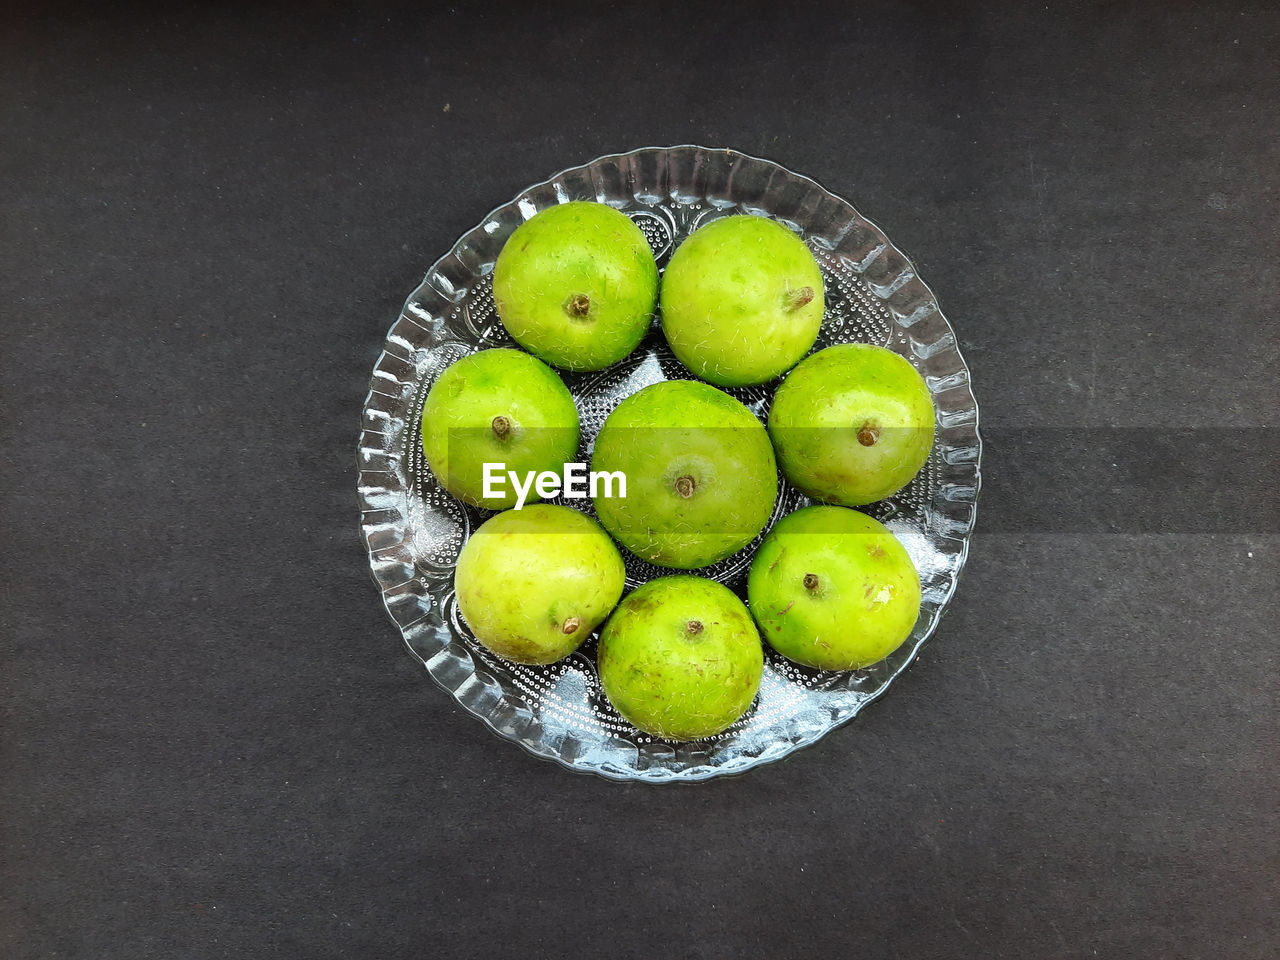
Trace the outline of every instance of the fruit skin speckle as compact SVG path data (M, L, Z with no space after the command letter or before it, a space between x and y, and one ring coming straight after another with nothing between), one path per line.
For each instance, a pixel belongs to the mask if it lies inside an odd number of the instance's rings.
M661 299L662 329L677 358L698 377L721 386L741 386L764 383L792 368L814 344L820 329L824 311L823 278L814 255L797 235L781 224L764 217L743 215L715 219L690 235L674 253L663 277Z
M691 570L723 559L750 543L771 517L778 490L776 464L768 436L760 421L741 403L710 385L694 381L666 381L646 387L624 400L609 416L596 439L591 466L592 471L623 471L627 477L627 498L597 498L595 505L602 524L628 550L658 566Z
M933 446L936 416L928 387L910 362L887 348L866 344L842 344L821 350L803 360L778 388L770 411L768 427L780 465L788 480L810 498L846 506L864 505L889 496L906 486L925 464Z
M564 463L575 459L579 440L579 417L572 396L556 373L536 358L516 349L495 348L468 355L450 366L434 382L424 402L421 425L423 451L431 471L447 491L467 503L493 509L512 508L517 499L510 483L505 484L503 497L483 497L483 463L501 463L522 475L530 471L562 471Z
M721 583L694 576L682 575L654 579L631 593L618 607L602 631L598 655L601 684L612 705L633 725L654 736L680 741L706 738L727 728L744 714L756 696L763 674L763 648L754 622L740 599Z
M481 525L465 544L457 561L454 583L460 613L480 643L498 655L520 663L539 664L553 663L573 652L610 613L623 593L626 571L616 546L594 520L572 509L558 505L538 504L497 514Z
M752 613L769 643L786 658L813 668L831 670L861 669L885 658L907 640L918 618L921 599L920 579L905 548L889 530L873 518L851 509L833 506L809 506L779 520L762 543L748 574L748 597ZM805 580L811 576L820 583L820 589L808 590Z
M546 208L517 228L502 249L495 266L493 285L495 304L501 322L519 345L556 367L576 371L600 371L634 351L650 325L657 301L658 273L652 251L642 231L625 215L601 203L575 201Z

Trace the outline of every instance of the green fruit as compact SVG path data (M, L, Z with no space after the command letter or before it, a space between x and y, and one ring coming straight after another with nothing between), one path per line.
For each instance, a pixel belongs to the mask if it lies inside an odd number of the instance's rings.
M905 548L889 530L873 518L844 507L812 506L797 511L780 520L765 538L752 564L747 581L750 607L762 634L780 654L798 663L823 670L855 670L878 662L897 649L910 634L920 612L921 592L919 577Z
M544 209L516 229L503 248L495 265L493 287L496 308L502 323L520 345L555 366L576 371L598 371L628 355L637 347L652 319L657 296L658 274L652 251L641 230L628 217L603 203L571 202Z
M721 583L692 576L673 576L653 580L631 593L611 616L600 637L598 659L601 682L608 699L621 715L642 731L671 740L694 740L719 733L741 717L753 702L762 678L763 653L758 632L743 602Z
M663 277L661 296L662 328L677 358L698 377L725 387L765 383L793 367L816 342L824 311L823 279L814 256L796 234L775 221L756 216L732 216L715 220L690 234L673 255Z
M518 497L508 484L502 496L484 497L483 463L506 463L506 469L523 475L531 470L559 472L576 457L579 438L579 419L573 399L560 378L542 362L518 350L501 348L479 351L454 363L440 375L429 391L422 412L423 452L434 475L449 492L470 504L497 510L515 505Z
M887 349L867 344L842 344L825 349L805 359L777 390L769 417L769 431L786 478L809 497L853 507L882 499L905 487L927 461L933 444L935 420L932 400L925 382L905 358Z
M748 544L770 519L777 493L776 463L766 430L745 406L712 386L694 381L667 381L648 386L624 400L608 417L595 442L592 471L624 473L627 496L595 499L596 510L605 528L632 553L656 565L684 569L700 568L729 556Z
M618 550L601 528L590 518L568 507L541 504L497 514L480 526L463 547L454 570L458 609L479 642L501 657L521 663L548 664L569 655L605 619L621 597L625 581L624 565Z

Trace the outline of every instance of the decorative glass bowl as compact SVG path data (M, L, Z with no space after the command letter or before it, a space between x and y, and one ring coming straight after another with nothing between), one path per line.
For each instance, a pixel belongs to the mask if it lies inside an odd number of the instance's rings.
M874 224L812 180L770 162L729 150L680 146L640 149L565 170L493 211L430 269L389 332L366 399L358 451L362 528L374 578L408 648L437 682L498 734L574 770L616 779L656 782L704 780L779 759L847 721L887 689L932 634L957 585L975 518L981 455L977 407L955 335L915 268ZM826 312L815 350L841 342L871 342L904 355L922 373L936 403L937 429L932 457L914 481L897 495L865 508L904 541L921 577L924 602L911 637L885 661L861 671L823 672L796 666L767 648L764 675L757 700L745 716L718 736L688 743L672 743L640 733L615 712L600 689L593 638L567 659L546 667L505 662L479 645L458 615L453 586L454 563L465 538L492 513L464 505L442 490L427 468L421 450L420 415L427 388L450 363L482 348L513 344L495 313L491 287L493 266L505 241L519 224L547 206L575 200L597 200L623 211L643 229L661 268L681 239L712 218L743 212L775 218L797 232L813 250L825 275ZM624 397L657 380L693 378L668 350L656 321L636 353L601 373L561 373L581 412L584 463L606 416ZM698 573L722 581L742 595L755 545ZM776 383L728 391L765 420ZM666 573L625 553L629 588ZM774 520L810 502L782 480ZM591 513L589 500L553 500Z

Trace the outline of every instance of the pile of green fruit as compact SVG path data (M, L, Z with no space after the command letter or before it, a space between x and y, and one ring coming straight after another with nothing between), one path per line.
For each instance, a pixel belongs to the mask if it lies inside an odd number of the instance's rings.
M569 202L541 211L513 232L496 262L492 287L500 321L523 350L493 347L463 358L443 372L428 392L422 415L423 451L431 469L444 488L466 503L498 511L462 547L454 580L459 610L478 641L500 657L526 664L550 664L572 653L599 627L598 663L602 689L618 712L643 732L673 740L695 740L721 732L745 714L755 699L763 673L763 637L781 656L823 671L860 669L884 659L908 638L920 611L921 583L906 549L885 526L853 508L887 497L904 487L923 466L933 445L934 409L926 385L908 361L885 348L863 344L835 345L804 358L817 340L824 314L823 278L812 252L788 227L759 216L727 216L700 227L677 248L661 278L645 236L627 216L601 203ZM570 371L600 371L635 351L660 305L662 331L674 354L697 378L650 385L620 402L599 431L592 457L592 474L625 476L625 496L595 495L598 522L567 506L522 503L556 495L542 477L564 470L579 448L579 419L572 396L550 365ZM775 509L779 468L791 484L823 505L804 507L777 521L761 544L748 571L746 604L725 585L684 573L654 579L624 597L625 567L617 544L651 564L683 572L709 566L746 547L763 531ZM767 428L742 404L718 388L765 384L790 370L773 398ZM484 465L501 463L512 484L491 484Z

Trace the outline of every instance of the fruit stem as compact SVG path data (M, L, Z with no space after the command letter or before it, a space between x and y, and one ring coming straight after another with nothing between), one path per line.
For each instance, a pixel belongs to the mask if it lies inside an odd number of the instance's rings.
M565 311L570 317L578 319L586 318L590 310L590 299L588 295L579 293L570 296L566 301L564 307Z
M860 444L867 447L873 446L878 440L880 436L880 428L874 424L868 421L861 426L857 433L857 439Z
M784 297L784 307L787 312L793 312L813 301L815 297L815 290L810 286L805 286L797 290L787 292Z
M701 621L697 620L691 620L687 622L686 629L689 634L695 636L701 633L704 629Z
M687 499L691 498L696 488L696 482L692 476L684 475L677 478L674 483L674 488L677 494L683 499Z
M803 585L805 589L811 592L815 592L820 585L820 581L817 575L812 573L806 573L803 578Z
M571 616L564 621L562 627L562 632L566 635L570 635L577 631L580 625L580 618Z
M500 415L494 417L491 424L493 432L499 440L505 439L510 434L512 425L510 420L504 416Z

